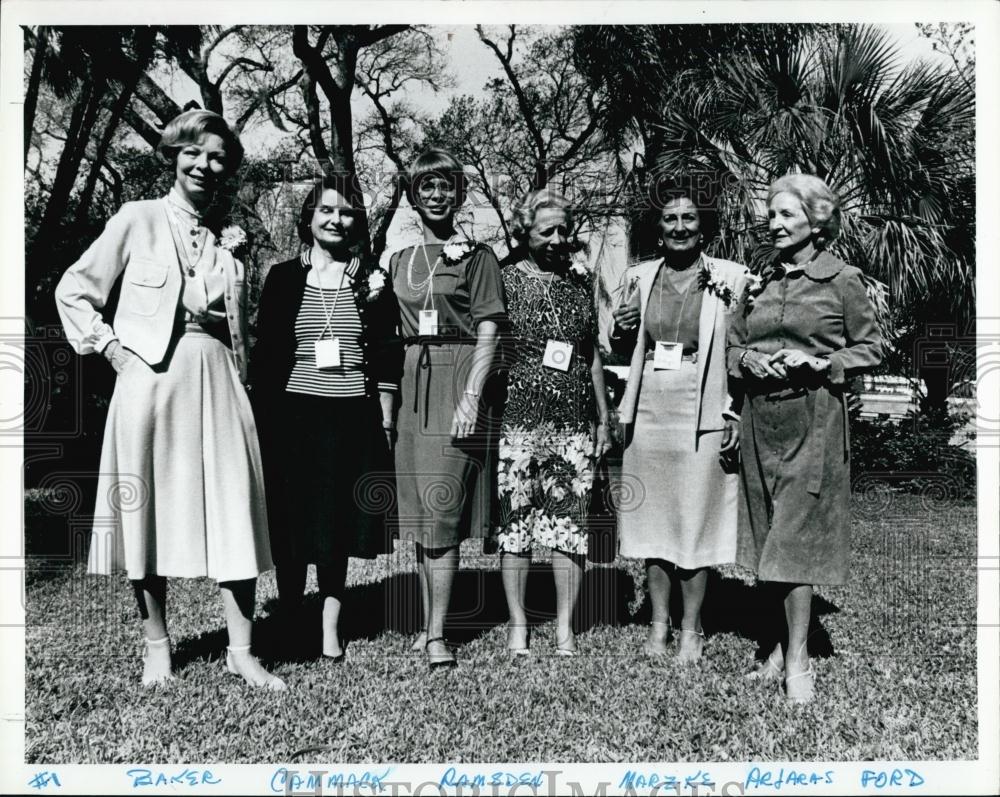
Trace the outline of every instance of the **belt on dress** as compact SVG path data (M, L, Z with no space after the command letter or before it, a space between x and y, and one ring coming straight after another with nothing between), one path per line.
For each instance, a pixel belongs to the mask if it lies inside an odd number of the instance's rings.
M698 360L698 352L696 351L690 353L682 354L681 360L696 363ZM655 354L655 350L650 350L646 352L644 357L645 361L653 361Z
M807 479L806 490L817 497L821 491L825 449L825 438L820 426L824 423L831 396L840 401L843 417L844 435L843 444L845 453L849 451L848 422L845 398L842 391L833 394L829 387L822 385L780 388L768 391L754 392L752 388L747 391L767 402L778 402L806 396L810 391L815 391L816 397L808 436L805 472Z
M415 374L413 409L414 414L419 411L419 397L422 387L425 392L425 410L421 428L427 428L429 421L429 404L430 374L428 373L426 380L422 379L422 372L431 370L430 346L440 346L452 344L474 345L477 339L468 337L418 336L403 337L403 348L416 345L420 347Z

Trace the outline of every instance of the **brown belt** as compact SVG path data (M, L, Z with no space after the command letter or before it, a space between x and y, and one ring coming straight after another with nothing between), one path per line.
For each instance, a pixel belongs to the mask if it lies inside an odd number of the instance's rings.
M698 359L698 352L696 351L689 354L682 354L681 360L696 363ZM644 359L647 361L653 361L655 352L651 350L645 353Z

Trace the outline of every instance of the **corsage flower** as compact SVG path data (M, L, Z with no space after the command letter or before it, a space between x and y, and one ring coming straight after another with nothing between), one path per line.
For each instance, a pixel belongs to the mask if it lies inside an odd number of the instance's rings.
M475 242L465 238L458 239L454 238L446 243L442 250L442 258L443 262L449 265L456 265L468 256L475 248Z
M376 300L383 290L387 282L387 272L380 267L376 267L369 275L367 281L367 291L366 300L369 302Z
M244 230L237 225L229 225L222 229L218 242L219 247L228 251L233 252L247 243L247 236Z

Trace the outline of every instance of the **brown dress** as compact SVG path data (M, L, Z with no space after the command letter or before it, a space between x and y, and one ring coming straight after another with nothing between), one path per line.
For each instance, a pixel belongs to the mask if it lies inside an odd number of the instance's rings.
M491 248L480 245L456 264L438 263L432 281L428 281L430 270L443 251L441 243L400 250L391 257L389 265L400 310L401 330L405 348L395 459L398 496L398 538L413 541L429 548L452 547L468 536L488 537L496 512L493 419L494 409L489 388L483 390L477 434L462 441L453 439L450 432L457 402L462 398L476 343L476 325L485 320L504 322L505 310L499 264ZM419 311L430 308L438 312L438 334L432 337L419 337Z
M824 252L802 270L783 276L779 268L766 277L761 291L729 327L727 358L731 374L743 377L747 393L742 414L742 453L740 514L737 562L756 571L761 580L805 584L844 584L848 578L850 534L849 519L850 472L847 419L844 381L881 363L883 345L859 270ZM829 359L832 366L822 375L809 368L790 369L785 380L757 380L743 373L738 361L747 348L770 355L786 347Z

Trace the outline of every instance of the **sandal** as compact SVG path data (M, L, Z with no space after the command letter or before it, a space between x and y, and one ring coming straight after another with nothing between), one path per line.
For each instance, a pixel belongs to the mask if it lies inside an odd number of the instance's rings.
M509 655L513 657L518 657L529 656L531 652L529 645L530 633L530 628L525 627L525 645L522 647L511 647L509 643L510 633L510 626L508 626L508 643L507 650Z
M746 679L752 681L761 681L765 682L779 679L784 677L784 656L779 647L777 647L778 655L776 658L773 650L766 660L757 664L753 670L745 675Z
M659 621L651 621L650 628L650 634L656 627L666 628L662 649L652 645L649 635L643 644L642 649L646 656L661 656L667 653L666 645L670 640L672 636L672 623L669 621L665 622Z
M800 705L812 702L815 696L815 672L811 658L806 670L797 674L785 677L785 685L786 699L788 703Z
M448 646L443 636L427 639L425 646L425 651L428 657L428 665L430 670L449 668L457 667L458 663ZM446 648L449 658L441 658L435 659L431 657L428 649L431 644L439 642Z
M569 657L574 657L578 655L576 644L575 636L571 634L565 640L556 642L556 654L560 656Z
M426 636L427 632L427 628L423 626L420 630L415 640L410 648L410 652L421 652L426 649L427 641Z
M698 662L701 658L705 640L705 635L703 631L681 628L679 632L680 636L680 643L675 657L678 662L684 664L693 664ZM686 653L685 639L691 639L693 638L691 644L698 643L698 649L697 654L693 657ZM686 633L690 637L683 637Z

